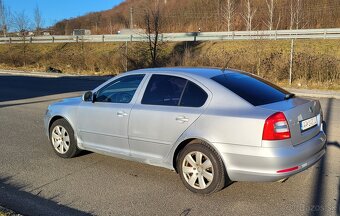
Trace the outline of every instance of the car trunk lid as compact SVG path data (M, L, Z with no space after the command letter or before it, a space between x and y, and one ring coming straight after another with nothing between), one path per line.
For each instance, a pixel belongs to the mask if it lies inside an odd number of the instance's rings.
M320 131L321 124L322 120L321 113L321 107L319 101L313 100L309 100L301 98L292 98L290 99L270 104L259 106L262 108L271 110L274 112L283 112L287 119L291 135L291 140L293 145L297 145L302 143L312 138L317 135Z

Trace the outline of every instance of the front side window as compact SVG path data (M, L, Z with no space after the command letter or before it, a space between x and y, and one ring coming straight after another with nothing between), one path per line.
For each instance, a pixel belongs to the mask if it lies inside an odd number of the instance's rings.
M96 93L96 97L95 101L98 102L119 103L130 103L139 85L143 79L144 78L144 74L139 74L137 75L130 75L123 77L117 79L105 86Z
M142 101L142 104L155 105L178 106L183 91L187 82L186 79L174 76L164 75L152 75L144 94Z

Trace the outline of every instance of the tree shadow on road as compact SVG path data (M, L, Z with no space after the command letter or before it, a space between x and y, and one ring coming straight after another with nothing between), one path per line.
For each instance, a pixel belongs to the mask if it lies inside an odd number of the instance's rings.
M20 185L15 185L9 182L11 181L11 177L0 177L0 204L4 207L12 210L23 215L50 215L48 216L71 215L80 216L93 215L90 213L88 213L62 205L53 200L58 196L53 197L50 199L46 199L36 195L23 191L24 186Z
M323 215L325 213L321 210L323 210L326 203L324 203L325 191L327 187L327 183L325 180L325 174L327 170L326 160L327 158L327 152L324 157L320 160L319 165L317 168L317 170L314 183L314 189L312 190L311 203L309 210L310 215L316 216ZM328 134L327 121L328 123L331 119L332 115L333 98L329 98L327 104L327 110L326 115L324 119L326 123L326 125L324 128L325 133ZM339 190L337 200L336 208L337 215L339 215L340 209L340 180L338 186ZM327 142L327 146L334 146L340 149L340 145L338 141L333 141L335 142Z
M74 92L91 90L98 86L111 77L105 77L95 80L82 77L61 77L57 78L39 77L22 76L2 75L0 78L0 102L32 98L45 96L66 93Z

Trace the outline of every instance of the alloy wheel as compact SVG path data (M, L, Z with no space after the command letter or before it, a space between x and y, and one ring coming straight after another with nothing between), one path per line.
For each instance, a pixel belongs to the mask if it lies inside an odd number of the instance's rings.
M56 151L61 154L65 154L69 149L70 145L70 139L69 134L65 128L62 126L58 125L54 127L52 131L52 138L51 136L53 146Z
M197 151L194 151L187 154L184 158L182 165L182 170L184 178L188 184L192 187L196 189L204 189L208 187L211 183L213 181L214 175L214 171L213 166L211 161L206 155L201 152Z

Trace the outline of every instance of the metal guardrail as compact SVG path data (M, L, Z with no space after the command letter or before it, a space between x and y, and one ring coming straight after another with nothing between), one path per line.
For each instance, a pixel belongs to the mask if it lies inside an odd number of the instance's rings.
M183 42L184 41L211 41L234 40L271 40L294 39L340 39L340 28L334 28L332 29L311 29L289 30L258 31L244 31L222 32L202 32L180 33L164 33L159 35L159 40L164 42L169 41ZM46 36L37 36L15 37L0 37L0 44L17 43L54 43L99 42L125 42L140 41L144 42L148 40L147 36L142 34L124 35L117 34L113 35L98 35L76 36L62 36L58 35Z

